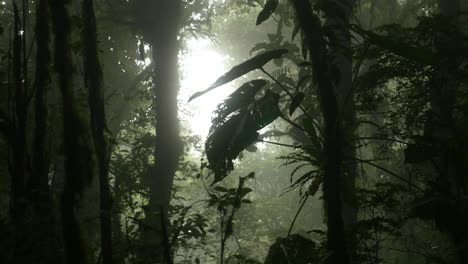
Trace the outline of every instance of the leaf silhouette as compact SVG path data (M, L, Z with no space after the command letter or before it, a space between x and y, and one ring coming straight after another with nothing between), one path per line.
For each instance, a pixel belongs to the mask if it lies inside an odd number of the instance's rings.
M239 154L253 144L259 137L258 131L272 122L281 114L278 107L279 95L267 90L263 98L257 101L253 101L249 104L243 107L236 113L228 116L217 126L210 129L210 134L205 142L205 146L209 167L214 173L214 179L213 184L222 180L234 169L233 164L233 160L237 158Z
M278 0L267 0L267 1L264 7L257 17L256 23L257 27L259 25L268 19L273 13L276 9L278 5Z
M260 79L256 79L245 83L234 92L227 97L222 103L218 105L215 111L215 116L212 121L213 126L211 127L214 129L223 123L224 119L231 114L240 109L252 103L255 99L255 95L261 88L268 83L264 80Z
M289 112L290 117L298 107L299 107L305 96L305 94L301 92L298 92L294 97L290 105Z
M254 70L259 69L267 63L273 59L278 59L288 52L286 49L277 49L260 54L242 63L235 66L230 70L219 78L205 90L197 92L190 97L188 102L220 86L230 82Z

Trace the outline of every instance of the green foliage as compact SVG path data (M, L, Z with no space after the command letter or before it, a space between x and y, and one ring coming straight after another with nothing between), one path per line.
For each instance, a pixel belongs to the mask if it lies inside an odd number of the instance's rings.
M213 124L216 129L208 137L205 144L206 151L210 169L214 171L214 179L213 184L221 180L228 175L229 172L233 170L233 160L236 159L240 152L247 148L257 140L259 135L257 131L274 121L281 114L278 108L279 95L267 90L265 94L260 100L256 101L251 98L251 102L247 105L243 107L235 114L224 120L219 120L220 123Z
M395 239L401 236L401 230L406 220L407 214L405 210L405 206L408 202L408 198L405 193L407 192L406 188L400 185L387 182L379 182L371 189L359 189L357 192L360 209L360 218L353 228L356 235L356 241L358 241L357 249L358 255L356 256L359 263L382 263L381 251L384 244L392 239Z
M258 138L258 131L275 120L281 113L278 107L279 95L267 89L261 99L256 99L255 96L262 87L266 85L266 81L262 80L254 80L244 84L233 93L221 104L217 108L209 136L205 144L209 167L214 173L214 180L213 184L223 179L229 172L233 170L233 160L236 159L240 152L244 150L254 143ZM287 52L284 50L277 50L269 52L263 53L251 59L236 66L227 73L222 76L212 85L207 90L197 93L190 98L193 99L221 85L231 81L253 70L261 68L265 64L273 58L278 58Z
M305 94L301 92L298 92L294 97L291 102L289 109L289 115L292 115L296 109L300 106L301 102L304 100L305 96Z
M267 264L273 264L294 263L301 264L316 263L320 263L320 255L319 250L316 243L297 234L295 234L288 237L282 238L278 238L275 243L271 246L267 256L264 263Z
M230 82L252 71L257 69L261 69L264 65L273 59L278 59L288 52L287 50L282 49L278 50L274 50L265 52L258 55L234 67L226 73L220 77L211 85L206 89L202 91L196 93L189 98L189 102L194 99L220 86Z
M265 21L273 14L276 9L278 5L278 0L267 0L264 7L257 17L256 24L257 26L261 24Z
M427 47L423 46L415 46L402 40L396 41L394 36L382 36L366 30L356 25L351 27L354 32L358 34L366 40L371 42L371 43L402 57L410 60L416 62L426 65L434 65L436 62L435 57L431 50ZM392 25L393 28L397 28L400 26Z
M261 264L261 262L257 260L245 256L238 254L237 254L229 256L226 260L226 264Z

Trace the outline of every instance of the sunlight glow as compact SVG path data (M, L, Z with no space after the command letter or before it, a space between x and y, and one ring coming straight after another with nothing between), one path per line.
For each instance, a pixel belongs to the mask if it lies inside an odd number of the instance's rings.
M191 130L195 133L203 137L207 136L211 123L212 112L223 99L232 92L228 85L216 89L200 97L195 99L191 102L187 103L189 97L193 94L198 91L204 90L226 71L225 64L228 58L216 51L212 46L213 45L209 40L195 39L188 40L188 52L181 57L181 70L182 74L181 89L179 95L179 101L181 105L181 109L185 110L184 115L188 115L187 119Z

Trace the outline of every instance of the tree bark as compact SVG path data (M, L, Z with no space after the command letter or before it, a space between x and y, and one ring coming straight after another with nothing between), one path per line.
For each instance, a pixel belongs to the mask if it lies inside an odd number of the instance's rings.
M65 255L65 263L70 264L85 264L90 262L90 256L87 252L75 214L75 206L76 202L86 186L90 183L93 172L94 165L91 148L92 144L89 138L89 133L78 111L73 88L73 64L70 47L70 20L67 8L69 0L51 0L50 3L55 41L55 70L58 75L58 85L60 89L62 101L63 141L64 155L65 159L64 164L65 172L64 187L61 202L62 225Z
M98 52L97 39L96 20L94 11L93 0L83 0L82 6L83 30L83 37L84 51L83 55L84 67L84 82L88 92L90 111L91 126L95 150L97 158L98 173L100 190L100 217L101 239L101 251L103 264L112 264L112 236L111 213L111 197L108 173L109 171L109 149L106 137L106 122L104 96L104 92L102 86L102 70L100 65Z
M432 130L425 133L431 137L440 156L434 159L434 163L438 178L437 194L448 201L445 207L449 207L449 216L438 213L435 220L437 225L451 236L453 243L456 248L459 263L468 263L468 229L465 224L468 219L467 209L463 202L460 203L467 194L468 190L468 182L464 174L466 165L459 157L465 155L456 150L453 140L459 134L457 122L464 122L453 115L457 102L457 91L459 84L457 80L458 70L460 63L460 57L454 55L453 50L458 50L454 45L454 36L449 33L455 29L459 31L460 0L440 0L438 2L440 14L443 20L443 28L435 34L434 45L434 50L438 57L439 61L434 71L431 95L431 114L433 126ZM462 153L467 153L465 148Z
M328 15L327 23L335 28L332 32L333 37L330 46L330 52L332 59L331 63L332 67L336 67L338 74L338 79L335 83L339 113L339 118L342 123L343 161L340 184L343 216L343 220L346 231L351 231L352 227L357 221L358 206L357 205L355 183L357 175L356 150L356 137L357 127L352 74L353 70L351 44L351 36L348 25L355 4L355 0L336 0L331 1L338 6L341 15ZM351 232L347 232L349 240L349 252L352 257L354 250L351 250L356 243L353 239Z
M37 213L46 216L50 214L50 203L49 182L48 178L49 166L48 154L47 149L48 136L47 121L48 117L47 94L50 83L50 77L49 68L50 64L49 35L49 12L46 0L38 0L36 8L36 14L42 14L36 16L36 43L37 47L36 56L36 64L34 88L35 94L35 120L34 141L33 164L33 170L34 174L29 178L29 189L32 194L32 201L35 205Z
M14 19L12 66L13 73L14 93L13 116L12 120L14 120L14 132L12 144L12 149L13 165L11 173L11 198L10 213L15 222L21 222L25 212L27 202L26 191L26 170L27 166L26 159L27 150L26 141L27 105L25 88L23 82L23 73L21 57L22 55L22 36L20 32L22 29L18 9L15 1L13 1Z
M156 140L154 153L155 165L150 171L147 180L149 187L149 199L147 219L146 218L150 230L144 232L144 241L146 246L153 249L145 258L156 263L172 263L172 259L168 236L169 219L168 212L174 176L177 170L180 156L182 152L182 144L179 133L177 98L179 87L179 71L178 66L179 42L178 37L183 6L181 0L161 0L146 2L140 6L139 18L144 40L149 43L152 49L152 58L154 67L153 80L155 124Z
M49 185L49 149L48 144L49 140L48 117L48 91L50 87L50 73L49 68L51 59L49 45L50 40L49 19L49 12L47 0L39 0L36 4L36 14L35 37L37 50L36 51L35 80L33 84L34 98L34 115L35 119L33 147L32 171L28 181L27 186L29 197L29 201L33 208L34 217L32 225L43 227L37 230L38 234L34 242L37 246L35 251L38 254L41 261L50 262L57 258L56 253L57 248L54 242L56 234L53 222L54 213Z
M323 181L323 193L327 220L327 247L329 255L327 259L327 263L332 264L346 264L350 262L345 241L345 237L342 214L342 204L340 194L341 190L340 185L342 175L343 155L344 148L343 143L343 132L339 112L338 100L335 94L335 86L332 81L333 79L329 71L329 64L326 59L327 51L320 32L320 21L311 13L312 9L308 0L292 0L296 13L297 19L307 42L308 50L311 60L313 70L313 74L317 86L324 123L324 154L325 158Z

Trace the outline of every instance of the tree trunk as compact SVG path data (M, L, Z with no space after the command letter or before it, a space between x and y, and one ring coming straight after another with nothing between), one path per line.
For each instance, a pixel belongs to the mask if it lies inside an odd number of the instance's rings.
M50 197L48 173L49 171L49 162L47 148L48 136L47 121L48 117L47 96L48 89L50 85L50 75L49 70L50 62L49 39L49 12L46 0L39 0L36 9L36 13L41 15L36 15L36 43L37 47L36 58L36 66L34 87L35 95L35 120L34 141L33 164L33 170L34 174L29 178L28 187L32 194L32 201L35 205L37 213L47 217L50 213Z
M84 25L83 30L83 36L84 52L83 56L85 76L84 82L89 94L90 118L94 144L97 160L98 172L100 191L100 216L101 238L101 251L103 264L112 264L112 236L111 213L111 195L108 175L109 167L109 153L106 137L106 122L104 98L104 92L102 86L102 71L99 60L97 42L96 21L93 4L93 0L83 0L82 7L82 16Z
M327 51L320 32L320 20L311 13L312 9L308 0L292 0L296 13L297 19L307 42L307 46L313 67L313 75L317 84L318 91L322 113L324 120L324 151L325 159L323 181L323 194L327 219L327 244L328 254L327 263L332 264L345 264L350 263L346 246L342 214L342 204L340 194L341 191L340 184L342 176L343 154L344 150L343 141L343 132L339 114L339 109L337 97L335 94L335 89L329 69L329 64L326 60Z
M35 242L37 246L35 252L38 252L41 261L50 262L57 258L55 250L57 250L54 241L56 234L53 222L54 213L49 186L49 149L48 145L49 139L47 94L50 87L50 74L49 70L50 62L50 55L49 44L50 40L49 23L49 8L46 0L39 0L36 4L36 14L35 37L37 50L36 51L35 80L33 84L34 98L34 114L35 120L33 148L32 172L28 180L29 201L33 207L34 218L32 224L36 226L41 226L42 228L38 230L38 238Z
M58 85L60 89L62 101L63 135L63 144L65 160L64 163L65 172L64 187L61 202L62 223L65 255L65 263L70 264L85 264L90 262L90 256L87 252L75 214L75 204L84 189L90 182L93 174L94 164L92 156L92 143L89 137L89 133L78 111L73 88L73 64L70 47L70 20L66 5L70 2L66 0L51 0L50 3L55 41L55 69L58 75Z
M459 28L460 0L438 0L440 14L443 18L443 26L441 30L435 34L434 45L434 49L439 59L439 61L434 72L431 96L431 112L433 127L432 131L427 131L427 134L433 138L437 151L442 154L434 160L435 168L438 174L438 194L448 201L444 206L449 209L450 216L437 214L435 220L438 226L447 231L451 237L458 254L458 263L468 263L468 228L466 228L466 221L468 221L468 216L466 212L466 205L460 203L466 196L468 186L465 175L465 170L466 164L459 164L461 160L458 156L462 156L453 145L453 139L457 137L457 122L461 122L454 117L454 110L456 103L457 90L459 85L457 81L458 68L460 64L460 58L454 55L453 50L458 50L454 45L454 41L453 36L449 32L455 28ZM466 148L462 151L466 153Z
M149 229L143 234L145 246L153 249L144 257L156 263L172 263L172 259L168 236L169 219L168 212L174 176L177 169L180 156L182 152L182 144L179 133L177 98L179 87L178 59L179 47L178 35L180 28L180 21L183 7L181 0L161 0L148 2L140 6L140 16L144 40L150 44L152 49L152 57L154 68L153 79L154 103L156 140L154 153L155 163L148 176L147 180L150 192L147 219Z
M355 4L355 0L334 0L333 2L337 5L344 16L333 16L329 15L327 23L335 28L332 33L334 41L331 42L330 53L333 59L331 62L332 67L337 67L339 79L335 82L339 113L339 118L342 123L343 139L343 163L341 175L341 192L343 219L344 225L348 232L357 221L357 214L358 210L356 198L355 182L357 175L356 150L356 132L357 130L352 71L353 72L351 44L351 36L348 25ZM352 240L352 236L350 236L349 248L357 242Z
M27 202L26 191L26 170L27 166L26 159L26 129L27 117L26 94L23 79L24 78L23 74L21 57L22 55L22 36L20 32L22 29L18 9L15 1L13 1L14 19L12 66L13 73L14 93L13 111L11 120L14 120L14 134L12 138L12 148L13 166L10 174L12 178L11 183L11 200L10 211L13 221L17 222L21 222L25 212Z

